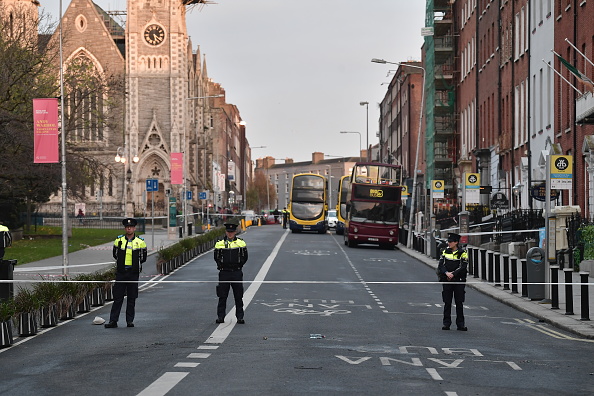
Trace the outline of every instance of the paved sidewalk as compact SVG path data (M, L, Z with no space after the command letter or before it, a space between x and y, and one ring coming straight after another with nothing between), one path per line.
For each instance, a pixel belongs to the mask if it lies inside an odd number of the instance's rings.
M72 276L82 273L89 273L104 269L114 264L112 256L113 241L104 244L91 247L68 254L68 274ZM49 278L62 276L63 272L63 256L57 256L35 262L19 265L15 267L13 276L14 280L38 280L41 276ZM147 227L146 234L139 234L146 242L149 256L156 254L160 248L169 246L179 241L179 238L172 239L168 239L167 229L155 229L154 233ZM19 282L15 284L15 290L23 283ZM114 234L114 240L118 236ZM145 268L145 271L150 269Z
M467 279L467 285L505 304L532 315L559 328L573 333L589 339L594 339L594 320L581 320L581 292L580 277L578 273L573 273L573 315L566 314L567 311L565 301L565 285L559 284L559 309L551 309L551 304L546 304L539 301L532 301L526 297L522 297L520 293L513 293L491 283L484 281L480 278L474 278L471 274ZM437 268L437 260L399 244L398 248L407 255L411 256L433 268ZM594 278L588 278L588 295L590 316L594 311ZM561 278L559 282L565 282ZM517 289L521 290L520 285Z

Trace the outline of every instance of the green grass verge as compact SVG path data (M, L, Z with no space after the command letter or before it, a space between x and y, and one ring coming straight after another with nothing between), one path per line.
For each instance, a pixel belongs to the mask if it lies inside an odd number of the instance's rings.
M5 260L13 259L17 259L17 265L33 262L48 258L62 255L62 231L61 227L50 227L45 226L39 227L35 230L35 235L54 235L59 236L54 238L32 237L26 233L23 240L14 241L12 246L5 250ZM72 235L68 240L68 249L69 253L84 249L90 246L95 246L114 241L117 236L123 234L123 229L99 229L73 228Z

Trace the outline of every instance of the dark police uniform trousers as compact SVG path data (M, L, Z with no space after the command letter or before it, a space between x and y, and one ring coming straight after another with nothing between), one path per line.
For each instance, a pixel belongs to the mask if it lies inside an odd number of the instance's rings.
M217 296L219 299L217 307L217 312L218 318L225 318L226 304L230 289L232 289L235 302L237 319L243 319L244 315L243 300L243 294L244 292L243 283L227 283L230 281L243 281L243 273L241 269L235 270L219 270L219 283L216 288Z
M138 296L138 287L139 273L134 273L131 271L127 271L123 273L116 273L116 281L136 281L131 283L120 282L116 282L113 287L113 294L114 300L110 315L110 321L117 322L119 317L125 295L127 295L126 318L126 323L131 323L134 321L135 313L135 301Z

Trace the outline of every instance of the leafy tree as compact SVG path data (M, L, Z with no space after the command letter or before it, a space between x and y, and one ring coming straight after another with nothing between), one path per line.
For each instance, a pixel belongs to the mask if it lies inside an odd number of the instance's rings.
M60 171L59 164L33 164L33 125L32 98L55 97L58 85L48 66L52 61L50 52L40 51L36 25L31 26L26 18L16 18L12 21L22 22L21 28L10 29L10 34L0 34L0 145L3 149L3 154L0 158L0 215L12 228L19 225L18 213L26 208L29 203L47 201L51 193L55 192L60 187ZM0 26L9 26L8 22L0 17Z
M4 15L0 15L0 27L4 29L10 25L10 34L0 35L0 145L3 149L3 154L0 158L0 217L12 228L20 227L19 213L27 211L27 217L40 204L47 202L51 196L61 190L61 164L33 164L34 153L33 118L32 101L36 98L59 97L60 91L58 40L52 39L49 33L55 29L55 24L45 23L43 14L38 21L28 15L18 15L9 22ZM66 138L67 194L74 198L85 197L85 187L95 183L106 171L106 165L99 154L105 155L105 137L102 133L107 127L117 131L116 124L121 126L124 85L122 76L105 76L98 73L89 58L82 55L72 59L64 70L65 106L65 118L62 123ZM122 139L123 135L116 135L113 144L118 144Z
M274 185L270 183L266 187L267 181L266 176L261 172L256 172L253 180L248 187L246 194L247 204L247 208L253 208L258 214L267 206L268 202L272 203L276 201L277 197ZM270 194L267 200L267 192Z

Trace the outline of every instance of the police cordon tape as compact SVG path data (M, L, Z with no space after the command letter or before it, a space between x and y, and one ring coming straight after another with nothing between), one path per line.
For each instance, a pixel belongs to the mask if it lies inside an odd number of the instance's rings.
M101 280L61 280L57 281L44 279L38 280L0 280L0 283L39 283L46 282L85 283L139 283L143 284L158 283L249 283L272 284L360 284L364 285L369 284L404 285L409 284L413 285L418 284L464 284L468 285L479 284L485 284L485 282L477 282L473 281L463 282L455 282L451 281L447 282L435 281L300 281L296 280L286 281L260 281L254 280L232 281L206 280L185 280L173 281L161 279L144 281L119 281L113 280L109 281ZM556 283L546 282L526 282L525 285L576 285L589 286L594 285L594 282L583 283L581 282L560 282ZM169 276L167 275L154 275L153 278L161 276Z

